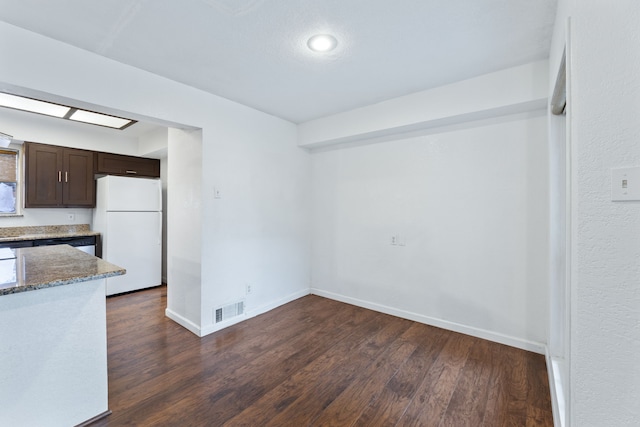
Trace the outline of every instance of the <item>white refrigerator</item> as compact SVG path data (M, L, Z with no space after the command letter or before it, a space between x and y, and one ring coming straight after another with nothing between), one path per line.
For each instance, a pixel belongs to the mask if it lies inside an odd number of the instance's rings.
M105 176L97 179L96 206L93 217L93 229L101 233L102 243L102 259L126 269L126 275L106 278L106 295L112 295L160 285L161 280L162 222L162 194L161 181L157 179L137 178L114 176Z

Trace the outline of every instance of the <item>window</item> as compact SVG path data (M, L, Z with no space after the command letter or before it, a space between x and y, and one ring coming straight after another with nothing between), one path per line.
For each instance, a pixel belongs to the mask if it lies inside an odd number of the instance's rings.
M0 148L0 215L12 215L18 214L18 155L18 151L11 149Z

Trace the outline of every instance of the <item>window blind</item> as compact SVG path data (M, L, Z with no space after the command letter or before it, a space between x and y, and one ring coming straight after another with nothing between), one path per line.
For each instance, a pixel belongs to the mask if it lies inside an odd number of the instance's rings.
M0 182L17 182L17 151L0 149Z
M13 150L0 149L0 214L13 214L17 213L17 200L18 152Z

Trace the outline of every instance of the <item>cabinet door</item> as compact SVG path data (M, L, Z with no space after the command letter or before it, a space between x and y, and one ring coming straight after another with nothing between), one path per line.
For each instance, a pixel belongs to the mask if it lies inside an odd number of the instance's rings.
M97 152L96 173L111 175L134 176L153 177L155 178L160 177L160 160L154 159L99 152Z
M65 148L63 154L63 205L73 207L95 207L95 202L94 160L94 152L89 151Z
M53 207L60 206L63 201L62 171L63 167L63 148L49 145L25 142L25 153L26 157L25 168L25 192L26 196L25 207L29 208L40 207Z

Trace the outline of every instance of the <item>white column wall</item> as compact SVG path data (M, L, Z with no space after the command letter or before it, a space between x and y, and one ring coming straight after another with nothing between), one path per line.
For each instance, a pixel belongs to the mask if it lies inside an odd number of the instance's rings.
M202 131L187 131L176 129L168 129L168 174L170 187L167 192L167 222L169 226L167 232L167 281L168 285L166 315L200 336L201 328L202 274L201 270L202 260Z
M276 121L265 115L252 114L245 120L252 122L251 127L246 126L242 118L232 121L229 126L237 126L234 135L222 136L211 144L203 147L205 159L223 156L225 162L218 162L217 168L203 167L203 223L208 225L214 238L203 243L203 261L203 275L209 282L204 288L202 305L204 334L218 329L213 320L214 308L244 300L246 315L253 316L308 293L310 280L310 233L311 173L309 152L296 147L296 127L282 121ZM214 198L214 188L220 192L220 198ZM246 293L247 285L251 286L251 293ZM258 138L255 133L256 128L261 130ZM233 137L234 144L226 142Z

